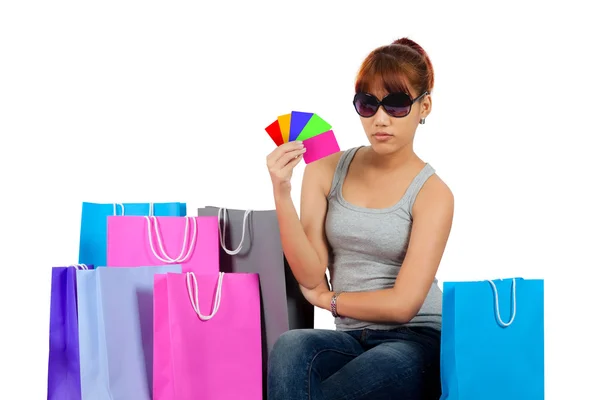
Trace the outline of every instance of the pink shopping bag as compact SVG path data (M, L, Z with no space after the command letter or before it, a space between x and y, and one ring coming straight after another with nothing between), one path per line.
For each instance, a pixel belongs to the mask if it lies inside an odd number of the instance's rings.
M231 399L262 400L262 371L261 324L258 274L246 273L190 274L169 273L154 276L154 347L153 370L153 400L226 400Z
M108 216L107 221L107 267L158 266L176 264L181 265L182 272L215 273L219 272L219 255L220 250L218 221L217 217L163 216Z

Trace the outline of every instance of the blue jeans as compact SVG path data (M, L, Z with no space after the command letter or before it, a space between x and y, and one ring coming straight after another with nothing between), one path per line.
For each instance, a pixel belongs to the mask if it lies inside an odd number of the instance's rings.
M440 332L434 329L401 327L397 329L387 331L367 329L347 332L330 330L308 329L291 330L280 336L271 353L269 360L267 381L268 391L268 400L324 400L393 399L406 400L439 399L441 394L439 366L440 358Z

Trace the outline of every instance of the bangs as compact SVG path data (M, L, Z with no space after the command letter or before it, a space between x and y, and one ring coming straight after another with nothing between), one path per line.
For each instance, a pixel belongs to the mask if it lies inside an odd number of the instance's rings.
M409 89L409 80L407 76L408 71L405 70L399 62L392 57L383 53L372 54L371 59L366 60L359 72L355 87L355 92L365 92L373 94L373 92L383 91L387 93L402 92L408 93L412 99L413 96Z

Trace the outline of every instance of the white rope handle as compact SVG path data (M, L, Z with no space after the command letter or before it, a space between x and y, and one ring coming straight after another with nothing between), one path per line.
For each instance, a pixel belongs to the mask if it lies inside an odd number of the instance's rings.
M225 243L225 239L227 223L227 208L219 208L218 217L219 228L220 238L220 242L221 246L226 253L230 255L236 255L241 251L246 233L247 221L248 217L252 210L246 210L244 214L242 225L243 225L242 237L238 246L235 250L231 250L226 247Z
M119 215L117 212L117 206L120 206L121 208L121 212L120 216L124 216L125 214L125 208L123 203L113 203L113 215L115 216ZM154 203L149 203L149 216L154 216Z
M119 215L117 212L117 206L118 204L121 208L121 216L125 215L125 209L123 204L121 203L113 203L113 215L115 216Z
M185 216L185 223L184 238L179 256L175 258L172 258L166 254L162 238L158 229L158 222L155 216L145 216L147 223L147 227L148 239L151 250L155 257L161 261L169 264L176 263L182 263L187 262L195 247L197 239L197 226L196 219L193 217ZM152 220L154 223L154 230L157 242L162 255L162 256L159 255L154 247L151 224L152 226ZM189 229L190 221L192 222L192 237L188 244Z
M219 308L221 299L222 288L222 284L224 273L220 272L219 274L217 287L213 304L213 309L211 314L207 316L203 315L200 310L198 296L198 286L196 277L193 272L186 272L186 280L189 298L193 308L195 312L201 320L206 321L212 319L216 314ZM193 284L193 291L192 288L192 282Z
M502 319L500 314L499 299L497 288L495 284L492 280L487 280L491 285L494 292L495 311L496 313L497 321L501 326L506 327L510 326L513 323L516 316L517 309L516 290L516 280L514 277L512 280L512 300L513 308L512 315L509 322L504 322Z
M86 264L82 264L80 263L81 264L71 265L68 267L74 267L79 270L79 269L83 270L87 270L89 269L87 265Z

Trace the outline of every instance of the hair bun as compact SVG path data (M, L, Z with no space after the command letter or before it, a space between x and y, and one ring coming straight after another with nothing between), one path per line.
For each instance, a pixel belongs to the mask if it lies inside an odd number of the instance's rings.
M389 93L400 91L408 93L414 90L416 96L426 91L431 92L434 86L434 73L432 63L424 49L414 41L406 37L402 37L387 45L380 46L369 53L361 65L355 81L355 92L361 92L375 90L379 88Z
M419 52L419 53L424 55L425 53L424 49L418 44L414 41L406 37L403 37L392 42L393 45L403 45L411 48Z

